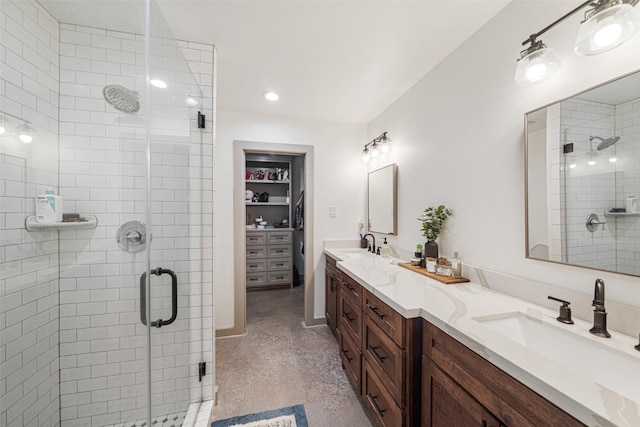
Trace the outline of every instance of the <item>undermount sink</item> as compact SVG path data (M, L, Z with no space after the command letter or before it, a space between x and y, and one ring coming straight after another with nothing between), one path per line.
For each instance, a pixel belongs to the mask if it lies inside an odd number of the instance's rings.
M589 339L555 325L546 320L538 319L521 312L513 312L473 318L473 319L494 331L540 355L545 357L570 370L588 378L601 385L617 392L636 402L640 402L640 354L629 354L607 345L604 338ZM551 322L556 321L551 317Z

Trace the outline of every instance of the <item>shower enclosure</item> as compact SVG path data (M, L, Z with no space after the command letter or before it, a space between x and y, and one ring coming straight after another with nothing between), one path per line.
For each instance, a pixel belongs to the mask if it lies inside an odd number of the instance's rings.
M213 398L212 228L213 108L213 46L175 40L155 2L70 2L19 0L0 1L0 293L0 426L82 426L181 425L190 404ZM64 211L87 221L40 225L34 219L34 197L49 188L64 198Z
M567 149L561 154L560 203L562 215L562 226L563 262L596 268L633 274L640 274L640 265L636 259L637 246L634 237L638 224L638 216L626 212L621 214L614 212L625 207L625 198L638 192L634 171L637 160L635 149L637 131L634 125L637 115L638 99L616 104L574 98L560 102L558 112L561 142Z

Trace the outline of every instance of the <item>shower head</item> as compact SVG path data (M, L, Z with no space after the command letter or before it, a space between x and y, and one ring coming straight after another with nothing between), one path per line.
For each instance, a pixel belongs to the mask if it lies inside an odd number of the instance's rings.
M598 136L591 136L589 140L592 141L593 139L597 139L601 141L596 148L599 151L605 149L614 144L618 141L620 137L618 136L613 136L606 139L604 139Z
M140 107L139 100L139 96L138 92L130 90L120 85L108 85L104 87L103 92L104 99L113 107L118 110L127 113L134 113L138 111Z

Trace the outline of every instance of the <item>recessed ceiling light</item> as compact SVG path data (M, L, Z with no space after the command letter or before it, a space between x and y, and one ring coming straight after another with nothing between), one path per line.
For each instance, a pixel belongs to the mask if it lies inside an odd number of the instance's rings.
M148 82L152 85L156 87L164 89L165 88L167 88L167 84L163 81L158 79L152 79Z
M279 99L279 95L278 94L274 92L269 91L267 92L263 92L262 95L263 98L269 101L276 101Z

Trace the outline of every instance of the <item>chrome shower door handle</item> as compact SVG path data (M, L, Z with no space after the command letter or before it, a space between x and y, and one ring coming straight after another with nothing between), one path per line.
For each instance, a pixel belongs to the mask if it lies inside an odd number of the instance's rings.
M172 309L172 315L170 319L166 320L159 319L156 321L151 321L151 326L159 328L172 323L176 320L178 311L177 302L177 277L176 273L169 269L164 269L158 266L158 268L151 270L150 273L160 277L163 274L170 274L172 281L171 287ZM140 282L140 316L142 324L147 326L146 303L146 272L141 275Z

